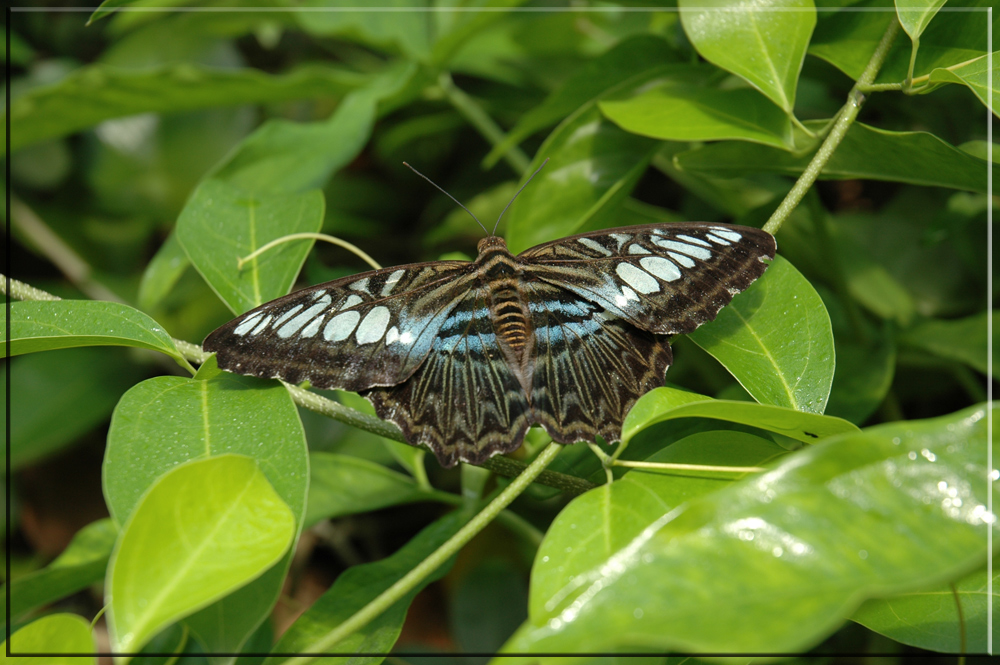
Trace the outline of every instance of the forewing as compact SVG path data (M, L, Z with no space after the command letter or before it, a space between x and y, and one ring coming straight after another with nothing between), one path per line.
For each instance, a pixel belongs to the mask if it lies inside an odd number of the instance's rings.
M707 223L684 223L626 227L579 235L533 247L518 255L526 264L526 277L544 281L570 291L647 331L659 334L689 333L706 321L714 319L721 308L762 274L777 250L773 236L757 228Z
M653 388L662 386L665 373L673 358L667 340L639 329L593 302L582 300L570 291L542 282L533 284L529 306L535 333L536 357L531 398L534 422L540 423L557 442L594 441L597 433L610 442L620 440L623 420L638 398Z
M478 465L494 455L519 448L529 424L529 409L526 395L511 371L498 345L489 314L485 290L476 288L467 294L448 316L433 342L428 356L408 381L391 387L374 389L364 395L372 402L379 417L399 425L408 441L430 448L443 466L450 467L459 461Z
M473 264L459 260L409 265L367 272L304 289L272 301L246 313L212 332L204 342L204 349L217 354L218 365L224 370L267 378L278 378L293 384L308 380L315 387L360 391L376 386L394 385L407 379L430 352L433 340L452 309L474 280Z

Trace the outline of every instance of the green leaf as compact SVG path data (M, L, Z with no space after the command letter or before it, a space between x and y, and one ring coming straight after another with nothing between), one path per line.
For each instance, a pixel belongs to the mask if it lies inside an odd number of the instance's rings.
M880 129L859 123L854 123L820 175L820 179L865 179L902 182L919 185L947 187L985 193L987 189L987 170L984 162L956 148L927 132L898 132ZM675 162L680 169L731 177L768 171L798 177L812 159L812 155L797 156L771 147L741 142L714 143L676 155Z
M989 348L997 349L1000 344L1000 313L982 313L960 319L949 320L931 319L924 320L901 334L899 340L901 344L927 352L939 357L964 363L981 373L996 375L1000 374L1000 363L995 356L991 367L988 363L987 356ZM992 318L993 340L988 338L987 332L990 321L988 317Z
M892 0L863 0L859 2L848 2L853 6L843 11L819 13L816 27L808 49L809 54L827 61L855 80L860 77L890 23L896 19Z
M109 418L116 403L124 392L143 377L143 368L118 350L101 348L78 348L29 355L12 361L9 367L11 385L17 387L8 395L11 415L9 447L12 470L16 470L59 451L72 444ZM0 393L6 394L6 386L1 386Z
M1000 95L1000 74L995 66L993 70L993 79L989 80L988 60L992 56L994 63L998 62L999 51L989 55L985 55L950 69L936 68L929 74L929 82L933 84L938 83L957 83L967 86L977 97L981 102L995 114L1000 113L995 104L991 101Z
M679 0L678 4L684 29L699 54L712 63L743 78L762 92L788 114L792 113L795 101L797 81L816 21L816 14L812 0L744 0L734 3L730 0Z
M950 584L883 599L868 600L852 615L851 619L898 642L929 650L946 653L987 653L989 621L988 575L986 567L954 583L954 590ZM993 560L993 589L1000 585L1000 561ZM996 615L995 593L992 601ZM957 606L961 603L961 616ZM965 634L964 644L962 640L963 630Z
M609 90L616 88L622 81L641 72L657 68L676 58L673 51L663 39L652 35L638 34L623 40L601 55L586 62L571 74L569 78L540 104L521 116L517 123L483 160L487 168L491 167L512 147L518 144L539 130L557 123L581 106L600 98Z
M140 308L148 311L157 307L169 294L191 263L179 241L176 233L171 233L146 267L140 283L137 302Z
M656 143L646 138L626 133L602 117L592 102L566 120L553 131L539 150L528 172L536 170L547 157L550 161L512 205L507 223L507 239L511 252L517 253L536 244L614 222L611 215L629 194L643 172L656 147Z
M377 562L353 566L337 578L332 587L317 600L285 633L273 649L273 653L312 653L317 651L316 643L320 639L352 616L424 560L460 529L470 516L462 512L453 512L426 527L395 554ZM416 594L428 584L440 578L451 568L451 560L428 577L379 617L344 640L323 650L324 653L354 654L371 654L388 653L396 642L409 606ZM357 656L324 657L323 662L330 665L358 661ZM276 665L284 661L283 657L273 656L264 661L264 665ZM382 662L383 657L375 655L360 660L364 663Z
M11 151L46 140L63 137L110 119L145 113L174 113L223 106L339 96L357 88L367 80L364 76L326 66L306 65L282 75L269 75L253 68L237 69L208 68L191 62L163 67L134 70L99 64L81 68L53 84L36 88L12 100L10 108Z
M106 598L109 605L109 634L113 651L136 651L163 628L254 579L279 560L291 544L296 531L296 518L252 458L228 454L185 463L164 475L143 496L125 524L109 565Z
M135 4L138 0L104 0L91 15L87 23L88 26L99 20L116 12L118 8Z
M641 397L625 419L622 436L624 442L631 440L635 435L654 424L671 419L687 417L705 417L753 426L768 431L775 432L806 443L813 443L820 439L839 434L858 431L848 420L776 406L729 400L719 400L669 387L661 387L653 390Z
M202 182L192 196L178 220L177 237L195 267L233 313L240 314L289 292L314 241L310 239L296 240L281 244L250 260L240 269L237 262L271 241L290 234L305 232L317 233L322 226L324 203L322 193L316 190L298 194L280 194L250 191L220 180L210 179Z
M419 487L412 478L390 470L379 464L351 456L320 452L313 452L310 456L310 477L308 507L304 523L306 528L322 520L381 509L390 506L432 499L434 494Z
M117 530L111 519L105 518L89 524L80 530L60 556L45 568L14 579L9 585L4 585L4 592L9 590L11 610L10 618L12 622L19 621L26 613L82 590L102 579L117 536ZM2 612L7 619L5 605Z
M43 617L20 629L0 646L4 653L21 654L46 654L45 661L47 665L76 665L97 664L97 656L63 656L50 654L77 653L96 653L96 646L89 622L77 615L61 613ZM9 656L2 660L10 665L36 665L39 661L39 656Z
M704 141L724 139L737 139L788 149L794 147L789 117L755 90L745 89L721 90L687 83L674 79L666 79L655 84L642 86L638 95L627 99L610 99L600 102L600 107L605 116L627 131L657 139L681 141Z
M783 458L769 470L673 507L649 499L636 506L645 525L639 535L567 582L565 576L555 575L551 586L544 576L533 576L529 620L504 647L504 652L590 652L629 648L699 652L785 652L806 650L832 632L866 598L890 595L955 579L982 565L986 557L986 531L997 519L985 509L991 492L985 468L987 413L984 405L936 419L889 424L835 436ZM577 520L557 520L545 538L563 542L571 551L591 525L581 517ZM616 484L592 492L615 493ZM590 522L600 519L599 510L590 512Z
M779 255L761 278L720 311L715 321L707 323L689 335L692 340L721 362L758 402L815 413L823 413L829 396L835 368L834 342L830 320L822 300L808 281L787 261Z
M883 401L892 383L896 362L896 349L891 339L883 332L867 343L859 343L837 338L836 351L836 371L829 401L825 413L859 424L863 423Z
M416 70L412 63L400 63L390 67L363 87L346 96L332 116L326 122L298 123L280 119L269 120L243 141L216 170L212 176L254 191L299 192L324 185L331 175L354 159L368 142L377 115L379 102L399 93L413 78Z
M912 40L919 40L921 34L947 0L895 0L898 18L902 27Z
M392 52L398 51L414 59L425 60L430 53L431 27L434 16L428 9L430 3L425 0L391 0L381 7L394 7L400 11L349 11L357 6L350 0L305 0L298 6L323 9L344 9L348 11L328 11L296 12L294 16L305 32L318 37L338 36ZM406 11L420 8L425 11Z
M128 346L155 350L178 359L183 359L172 339L159 324L147 315L127 305L106 301L61 300L57 301L24 301L10 303L10 355L17 355L41 351L88 346ZM6 325L6 311L0 315L0 325Z
M224 373L206 381L171 377L157 377L137 385L122 398L112 420L104 462L104 493L111 514L119 524L126 520L143 493L164 473L187 460L233 453L254 457L268 480L301 525L307 491L308 459L305 438L296 408L284 388L274 383ZM270 612L280 592L290 562L291 552L281 561L250 584L185 620L209 651L236 652Z
M707 473L683 475L644 469L633 469L611 484L605 484L575 499L558 514L536 554L531 574L532 591L529 608L530 616L544 615L547 595L536 590L562 589L573 583L574 578L598 567L631 542L656 518L693 499L720 490L735 481L732 473L723 478ZM682 438L645 460L649 462L697 464L725 466L758 466L786 452L774 443L748 433L731 431L709 431Z

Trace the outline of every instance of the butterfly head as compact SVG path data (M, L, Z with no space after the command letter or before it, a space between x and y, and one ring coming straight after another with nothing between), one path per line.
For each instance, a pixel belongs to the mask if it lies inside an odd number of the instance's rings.
M480 255L497 252L509 253L506 243L503 238L494 235L490 235L481 239L477 245L477 250Z

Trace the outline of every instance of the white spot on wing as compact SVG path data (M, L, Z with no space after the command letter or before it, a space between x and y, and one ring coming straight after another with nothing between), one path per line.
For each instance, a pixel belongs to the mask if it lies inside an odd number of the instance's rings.
M270 323L274 319L273 315L267 315L255 329L251 331L250 335L256 335L263 331Z
M612 252L601 244L590 238L580 238L576 241L585 246L606 256L611 256Z
M385 344L390 345L397 341L399 337L398 329L394 326L387 331L385 339Z
M289 318L295 314L305 306L303 304L299 304L292 308L287 311L276 320L272 325L276 328Z
M737 242L742 239L742 235L734 230L717 227L713 227L713 231L715 234L732 242Z
M359 296L355 294L351 294L344 303L341 308L341 310L347 309L355 306L363 302L363 299Z
M318 316L312 320L307 327L300 332L300 337L305 338L310 338L316 335L322 325L324 318L323 316Z
M653 243L666 249L678 252L704 260L711 258L711 251L700 247L696 247L684 243L662 239L654 239Z
M727 246L731 244L730 241L719 237L710 232L705 235L711 241L717 244L723 245Z
M696 265L694 261L689 257L684 255L673 252L667 252L672 259L681 265L687 268L692 268Z
M411 344L414 340L413 335L408 331L404 331L400 336L398 341L402 344L407 345Z
M233 330L234 334L242 336L248 332L259 322L260 318L264 316L264 312L257 312L244 320Z
M629 246L628 251L629 254L634 255L650 254L651 252L645 248L637 244L633 244Z
M284 339L291 337L314 318L318 316L330 303L332 299L328 296L324 296L315 304L290 320L277 330L277 335ZM277 327L277 322L274 326Z
M383 306L377 306L368 313L358 327L355 337L358 344L361 345L374 342L380 339L385 331L390 319L390 312L388 308Z
M334 342L341 341L349 337L360 319L360 314L356 311L350 311L339 314L331 319L324 329L323 336L328 341Z
M349 285L349 288L353 290L362 291L368 293L368 284L369 278L365 278L360 280Z
M658 291L660 287L657 281L651 275L628 263L622 261L616 268L616 272L620 278L637 291L644 294L652 293Z
M384 297L389 295L395 285L402 277L405 273L404 269L399 269L390 274L385 283L380 293L380 295Z
M701 239L686 235L678 235L677 238L693 244L699 245L705 247L711 247L711 244Z
M324 289L316 292L311 296L314 300L326 294L326 290Z
M630 236L627 234L618 233L610 234L610 237L616 240L619 250L624 244L630 240Z
M665 281L673 281L681 277L680 271L677 266L667 259L661 257L651 256L640 259L640 265L646 270L656 276Z

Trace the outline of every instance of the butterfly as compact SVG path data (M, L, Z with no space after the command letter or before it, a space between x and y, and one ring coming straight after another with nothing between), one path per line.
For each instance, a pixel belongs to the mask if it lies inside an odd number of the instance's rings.
M399 426L408 442L431 449L445 468L461 462L480 464L492 456L518 449L530 425L541 425L556 442L619 441L625 415L643 394L662 385L672 354L667 335L688 333L715 316L737 294L762 275L777 249L773 236L759 229L712 223L665 223L594 231L542 244L513 256L502 239L492 234L480 240L476 260L417 263L367 272L301 290L259 306L217 329L204 341L205 350L216 353L219 368L236 373L359 392L372 403L378 416Z

